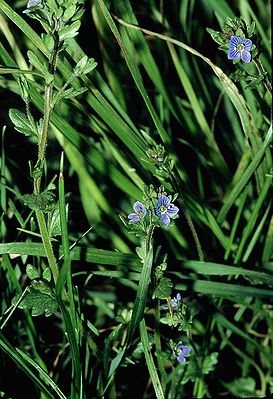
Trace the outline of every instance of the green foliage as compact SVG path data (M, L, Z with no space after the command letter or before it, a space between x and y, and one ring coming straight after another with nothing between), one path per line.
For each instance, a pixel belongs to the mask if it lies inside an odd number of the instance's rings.
M232 6L225 0L169 2L93 1L83 19L85 0L46 0L22 13L27 3L1 1L0 90L5 101L1 103L2 143L0 158L0 287L0 367L12 376L20 375L20 392L1 378L1 390L16 398L26 388L30 397L52 398L129 397L133 392L136 397L173 398L235 396L268 397L272 392L272 286L273 282L272 201L270 190L272 184L271 61L269 2L234 1ZM251 63L233 62L226 59L231 35L252 38ZM153 211L161 195L166 195L181 209L173 223L166 228ZM148 210L141 222L128 224L128 216L135 201L141 201ZM178 362L179 342L191 349L183 364ZM16 130L25 136L13 141L11 121ZM67 191L72 192L68 207Z
M44 314L48 317L55 313L58 308L58 304L52 290L45 282L41 281L35 281L34 279L33 285L29 287L25 295L21 301L19 294L14 297L12 301L13 305L23 309L31 310L32 316L40 316Z
M172 283L171 279L164 277L160 279L159 283L156 287L154 291L153 296L155 298L162 299L160 300L166 299L171 295L173 283Z
M9 110L9 116L14 125L15 129L16 130L21 133L22 133L26 136L36 136L36 132L32 127L28 118L23 112L17 109L13 108Z
M197 378L203 378L203 375L206 375L210 373L215 370L215 368L218 362L218 354L217 352L213 352L203 358L198 355L194 356L191 356L189 364L183 377L183 384L187 383L189 381L195 382Z
M242 398L246 397L251 397L255 396L256 389L256 384L255 380L251 377L243 377L236 379L231 382L225 384L225 385L234 396Z
M47 190L40 194L26 194L21 197L21 201L31 209L36 210L40 209L41 210L45 212L51 212L56 206L56 195L53 191L49 190ZM52 233L52 229L56 231L56 223L57 222L53 221L54 225L50 227Z

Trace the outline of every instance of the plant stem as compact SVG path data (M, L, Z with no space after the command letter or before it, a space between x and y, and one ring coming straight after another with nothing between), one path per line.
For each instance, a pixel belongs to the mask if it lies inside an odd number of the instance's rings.
M264 85L266 90L271 94L272 94L272 86L270 81L264 68L262 62L257 58L253 60L253 61L260 75L264 76L264 77L263 81L262 81Z
M47 228L43 212L40 210L36 210L36 215L41 235L44 247L48 261L53 277L55 284L57 283L58 277L59 275L58 266L54 255L52 246L49 234Z
M44 105L44 109L43 128L38 150L38 157L37 164L42 169L45 158L49 127L50 118L52 110L52 96L54 84L54 76L56 68L57 60L59 49L59 43L56 38L54 48L51 54L48 67L49 73L53 75L53 77L50 83L46 84L45 88ZM34 178L34 192L36 195L40 194L40 190L42 174L41 172L38 176Z
M201 244L197 233L190 214L186 205L180 189L178 186L175 178L173 172L169 172L170 174L172 183L176 191L180 193L180 204L185 217L188 225L191 231L195 244L199 260L200 261L204 261L204 256Z
M161 343L161 337L159 328L160 322L160 301L158 300L156 301L155 312L155 335L154 333L155 341L155 346L157 354L157 361L159 370L161 377L161 384L163 392L165 393L166 386L167 382L167 376L161 356L161 352L162 348Z

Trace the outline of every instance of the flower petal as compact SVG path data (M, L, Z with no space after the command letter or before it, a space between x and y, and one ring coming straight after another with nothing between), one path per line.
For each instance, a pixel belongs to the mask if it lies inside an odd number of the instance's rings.
M184 357L182 351L177 357L178 362L183 363L187 362L186 361L186 359Z
M38 6L41 0L29 0L27 4L27 8L31 7Z
M236 60L240 58L240 51L238 50L233 49L235 48L230 48L228 52L228 59L231 59Z
M183 346L181 353L184 355L186 355L190 352L190 348L186 346Z
M137 214L143 214L142 218L143 217L146 215L146 210L145 206L140 202L138 201L137 200L133 206L133 208Z
M174 216L179 212L179 208L174 205L175 204L170 204L167 208L167 214L172 217L173 216Z
M251 60L251 54L250 52L246 50L242 50L241 55L242 60L246 63L249 63Z
M156 206L158 207L165 206L163 207L168 207L170 204L170 200L167 196L163 195L162 195L157 202Z
M181 302L182 298L181 292L180 294L179 292L176 296L178 302Z
M161 215L159 216L162 222L167 226L169 226L170 222L170 219L167 213L161 213L163 214L159 214Z
M244 41L243 40L243 39L237 36L231 36L230 41L230 46L236 46Z
M140 221L140 217L139 215L135 213L132 213L128 215L128 219L130 219L129 223L135 223Z
M252 47L252 41L249 39L243 39L244 49L248 51L250 51Z

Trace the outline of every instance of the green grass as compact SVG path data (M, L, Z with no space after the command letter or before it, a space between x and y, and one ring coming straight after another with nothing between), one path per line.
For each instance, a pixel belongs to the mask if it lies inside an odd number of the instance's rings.
M273 280L272 155L271 95L268 91L271 79L270 4L246 0L239 2L231 1L134 2L129 0L84 2L85 14L74 17L81 20L79 34L65 41L66 46L58 56L52 80L46 69L54 61L41 33L45 31L38 22L22 13L26 2L11 2L0 0L0 94L1 98L0 259L0 396L20 399L23 390L32 398L161 398L214 397L231 394L237 397L267 397L273 392L272 291ZM235 81L232 74L237 70L244 70L253 77L258 74L254 62L234 64L212 39L206 27L219 31L227 18L243 17L248 24L254 20L262 54L256 58L267 75L258 87L246 88L247 80ZM167 228L158 222L148 230L152 213L146 212L146 232L131 228L125 223L135 201L145 202L152 184L156 191L162 186L168 195L178 194L173 203L180 208L179 217ZM44 168L37 164L37 136L19 134L8 117L11 107L25 112L33 132L37 122L49 112L49 127ZM51 111L45 104L45 89L51 86L53 98L71 78L70 92ZM96 60L98 66L72 78L75 66L85 55ZM191 348L184 365L177 361L179 342ZM44 312L58 308L51 316L33 316L32 311L36 306ZM184 300L174 309L170 302L180 292ZM26 53L31 50L41 63L31 57L38 70L30 64ZM45 0L52 12L61 1ZM30 291L34 302L28 307L25 299ZM23 197L34 190L35 196ZM46 120L40 122L45 132Z

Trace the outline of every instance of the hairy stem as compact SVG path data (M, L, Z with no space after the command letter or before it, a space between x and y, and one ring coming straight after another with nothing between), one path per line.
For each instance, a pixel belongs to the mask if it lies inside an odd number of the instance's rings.
M176 191L180 193L180 204L185 217L188 225L191 231L195 244L199 260L204 262L204 256L201 244L197 233L190 214L181 193L181 189L178 186L174 175L172 171L170 174L172 183Z
M257 58L253 60L253 61L260 75L264 76L263 83L266 90L271 94L272 94L272 86L270 81L264 68L262 62Z

